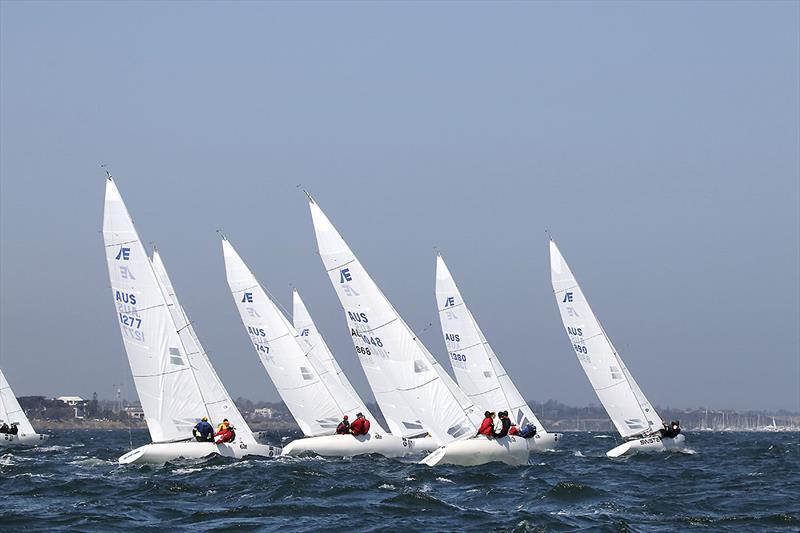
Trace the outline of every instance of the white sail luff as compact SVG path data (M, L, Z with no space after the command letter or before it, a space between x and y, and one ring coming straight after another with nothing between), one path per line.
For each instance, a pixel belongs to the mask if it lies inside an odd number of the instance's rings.
M460 386L481 409L494 411L507 410L512 421L520 425L532 423L542 432L546 432L514 384L489 344L462 296L450 271L442 257L438 254L436 262L436 297L442 331L448 351L452 367Z
M248 443L256 443L251 429L238 409L214 369L184 309L179 302L177 295L159 252L154 250L152 256L152 262L155 273L163 291L166 295L171 315L188 360L189 364L207 411L210 422L215 425L226 419L235 427L238 439Z
M311 199L310 208L320 254L330 279L344 310L352 340L371 387L393 433L409 436L421 430L430 432L442 444L474 435L480 420L477 409L421 343L371 278L317 204Z
M4 423L10 425L16 422L20 435L34 435L35 431L27 416L19 403L1 369L0 370L0 425Z
M590 307L578 283L554 241L550 241L551 277L554 292L565 329L578 359L600 400L620 434L624 437L650 433L660 428L662 421L625 366Z
M198 419L208 413L193 375L162 289L133 223L113 180L109 177L106 186L103 227L103 232L108 270L121 333L136 388L153 442L168 442L191 438L191 430Z

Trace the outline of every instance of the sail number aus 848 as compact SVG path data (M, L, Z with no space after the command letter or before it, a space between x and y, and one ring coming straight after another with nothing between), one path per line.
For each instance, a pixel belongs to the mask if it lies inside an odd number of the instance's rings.
M372 337L365 335L361 335L361 337L364 343L369 344L380 347L383 347L383 343L381 339L378 337Z

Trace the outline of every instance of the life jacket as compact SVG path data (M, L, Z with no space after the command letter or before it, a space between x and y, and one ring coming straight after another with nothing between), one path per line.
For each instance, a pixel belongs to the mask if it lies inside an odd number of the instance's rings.
M350 432L354 435L362 435L367 434L370 428L370 422L365 418L356 418L350 425Z
M518 426L514 425L513 425L509 428L508 435L518 435L519 433Z
M230 442L234 440L235 434L231 429L227 429L223 431L218 433L217 433L215 441L217 444Z
M506 436L511 426L511 420L506 416L501 417L501 431L494 433L494 438L501 438Z
M494 429L493 418L489 417L484 418L478 431L478 435L494 436Z

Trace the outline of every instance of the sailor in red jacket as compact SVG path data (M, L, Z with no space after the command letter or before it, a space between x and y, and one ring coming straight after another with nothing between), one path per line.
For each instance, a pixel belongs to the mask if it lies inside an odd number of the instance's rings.
M350 432L356 436L360 435L364 435L368 433L370 428L370 422L365 418L363 414L359 412L356 416L356 418L350 425Z
M483 420L476 436L483 435L489 437L494 437L494 424L493 419L496 414L487 410L484 415L486 416Z

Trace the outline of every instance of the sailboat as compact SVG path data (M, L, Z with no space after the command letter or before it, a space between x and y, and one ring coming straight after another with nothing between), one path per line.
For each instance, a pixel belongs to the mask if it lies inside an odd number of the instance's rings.
M450 362L459 385L473 402L483 410L508 412L510 418L519 428L532 423L538 431L532 439L523 439L531 451L539 451L556 448L562 434L547 432L532 410L527 404L492 349L462 296L441 254L437 254L436 265L436 298L442 332L450 358Z
M213 369L178 299L158 253L151 261L147 254L112 177L108 175L105 198L103 233L112 292L123 341L152 442L128 452L119 458L119 463L162 463L179 458L201 458L213 454L237 458L252 455L271 457L279 455L282 449L258 443ZM193 426L205 415L213 424L228 418L236 429L236 439L230 443L195 442L192 435Z
M617 430L626 441L622 444L607 452L608 457L618 457L629 453L671 450L678 451L685 447L685 437L681 433L674 438L661 437L659 433L663 422L630 373L591 309L582 291L555 242L551 238L550 247L551 281L563 324L571 344L600 401L603 405Z
M49 435L36 433L24 411L21 407L1 369L0 372L0 424L17 425L18 431L16 435L0 433L0 448L23 445L34 446L40 444L49 438Z
M441 446L421 461L430 466L447 463L469 466L494 461L501 461L511 464L524 464L528 458L528 448L523 439L505 438L492 441L474 438L482 418L479 410L430 353L386 298L316 202L309 195L309 204L320 256L342 306L355 349L379 405L393 433L410 437L427 433Z
M414 452L415 443L405 438L391 434L380 426L344 376L322 342L308 342L307 338L300 335L264 289L227 239L222 241L227 280L243 324L261 362L305 437L291 442L283 449L283 455L299 455L305 453L340 457L374 453L397 458ZM372 431L365 435L336 435L336 427L346 414L353 420L359 411L371 422ZM311 326L306 326L303 333L310 332Z

